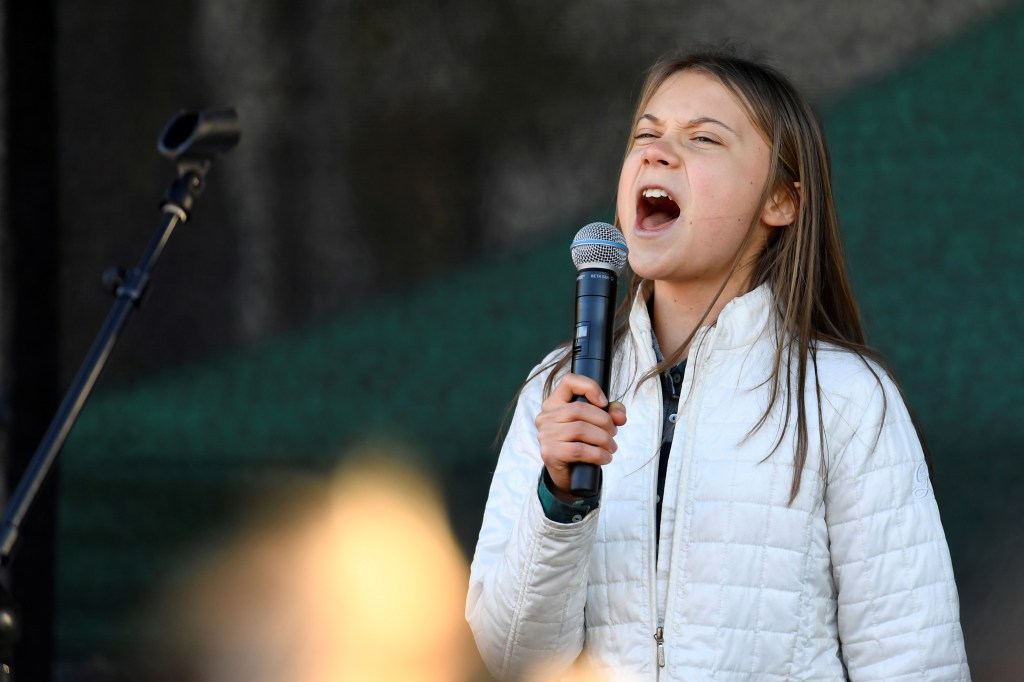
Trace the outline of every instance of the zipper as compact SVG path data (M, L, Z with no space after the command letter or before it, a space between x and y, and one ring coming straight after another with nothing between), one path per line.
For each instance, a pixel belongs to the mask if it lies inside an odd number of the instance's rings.
M656 630L654 637L657 644L656 657L659 663L659 667L664 667L663 629L658 611L659 607L657 596L657 572L658 554L657 549L659 529L656 523L656 507L651 505L649 519L653 532L648 538L648 555L650 559L649 588L651 625L655 626ZM651 443L661 444L663 422L660 418L652 423L653 429ZM645 391L656 393L656 403L659 407L659 413L662 400L661 389L659 377L658 383L652 387L650 381L644 386ZM650 483L651 501L657 493L658 484L657 467L653 467L650 477ZM650 362L656 362L653 351L650 349Z
M681 417L685 414L687 420L685 434L687 440L679 454L685 459L680 466L680 477L676 484L681 490L687 485L696 419L696 411L694 407L695 396L703 389L703 376L711 355L711 348L703 348L705 343L713 345L717 332L717 328L711 328L703 337L693 339L687 361L687 376L680 391L685 390L685 399L679 404L677 414ZM654 633L657 651L658 668L666 667L666 655L664 643L664 622L660 622ZM681 541L681 506L677 506L677 512L673 531L672 552L678 551ZM675 594L675 586L678 579L678 566L674 570L670 570L668 578L667 595ZM671 616L666 603L665 619Z
M657 644L657 660L659 668L664 668L666 664L665 650L664 645L664 628L660 626L655 630L654 638Z

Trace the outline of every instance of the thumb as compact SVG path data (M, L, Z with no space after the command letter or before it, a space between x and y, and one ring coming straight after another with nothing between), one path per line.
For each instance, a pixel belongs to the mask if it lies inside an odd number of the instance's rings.
M623 403L618 401L613 401L609 403L607 410L609 415L612 417L613 423L617 426L622 426L627 422L626 409Z

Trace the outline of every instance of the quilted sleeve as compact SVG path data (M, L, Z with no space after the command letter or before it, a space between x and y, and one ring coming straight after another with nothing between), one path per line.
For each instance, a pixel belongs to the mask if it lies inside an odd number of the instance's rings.
M949 553L920 443L898 389L883 372L880 383L868 373L866 380L855 382L840 415L853 434L830 463L825 499L833 572L838 595L838 622L843 658L851 680L970 680L959 616L959 604Z
M466 614L482 657L490 670L498 679L518 679L568 668L581 651L584 639L584 608L590 557L600 509L594 510L578 523L560 524L545 517L537 492L542 466L534 421L539 409L543 377L536 377L524 387L494 472L472 565Z

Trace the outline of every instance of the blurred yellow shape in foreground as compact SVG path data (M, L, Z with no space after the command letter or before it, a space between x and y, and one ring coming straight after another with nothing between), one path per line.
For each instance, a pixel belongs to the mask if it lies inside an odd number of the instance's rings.
M385 455L371 454L345 466L327 485L301 486L296 499L276 508L268 519L229 543L203 566L174 598L177 626L185 633L188 679L221 682L421 681L456 682L473 677L478 660L463 615L469 571L450 531L439 495L427 481Z

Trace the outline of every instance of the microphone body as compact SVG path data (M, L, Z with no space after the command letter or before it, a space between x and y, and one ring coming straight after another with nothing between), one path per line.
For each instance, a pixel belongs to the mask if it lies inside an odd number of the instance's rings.
M609 392L612 348L612 332L618 277L615 272L594 268L589 268L579 272L576 282L576 313L575 336L572 351L571 372L591 378L599 384L607 396ZM570 468L570 493L580 497L590 497L596 495L600 489L601 473L600 467L591 464L579 463ZM584 396L578 396L574 400L588 402Z
M613 320L617 289L617 273L594 268L581 271L576 279L576 308L575 337L572 354L572 372L586 376L596 381L607 394L609 390L611 365Z
M578 270L576 285L575 328L571 360L571 372L596 380L607 397L610 390L611 363L613 353L612 336L616 303L618 276L625 263L627 252L625 242L620 232L609 224L593 223L581 229L574 240L572 247L572 256ZM592 497L600 491L601 468L593 464L579 463L570 467L570 492L579 497ZM587 401L583 396L576 396L575 401Z

